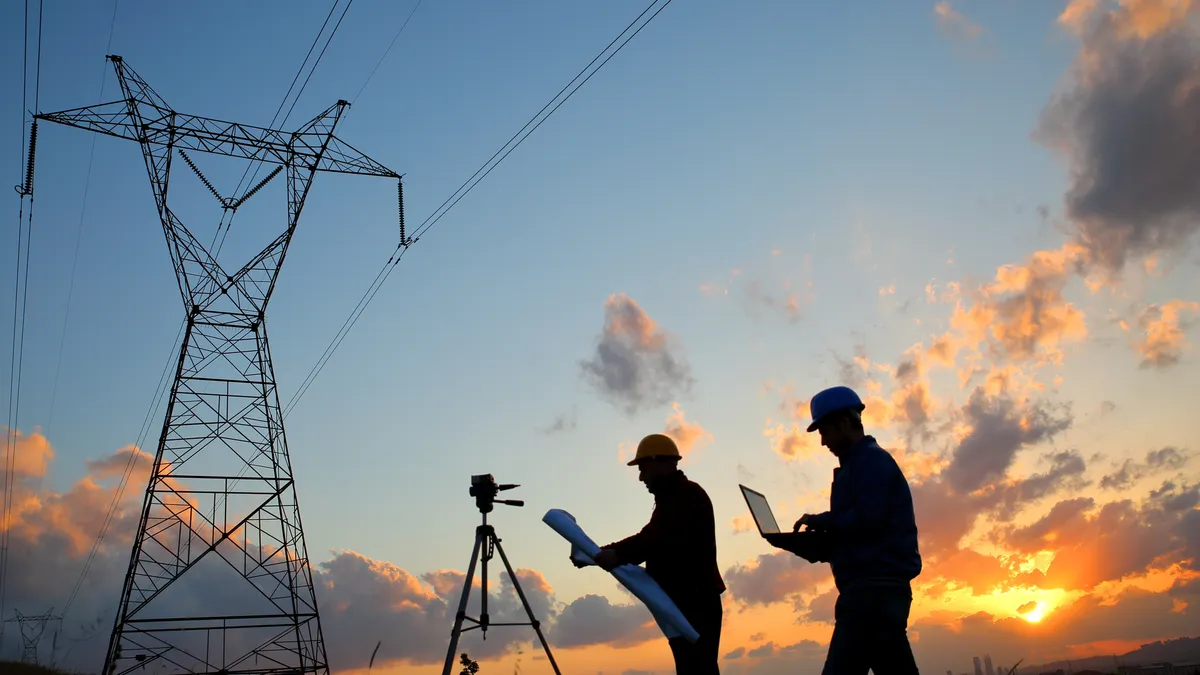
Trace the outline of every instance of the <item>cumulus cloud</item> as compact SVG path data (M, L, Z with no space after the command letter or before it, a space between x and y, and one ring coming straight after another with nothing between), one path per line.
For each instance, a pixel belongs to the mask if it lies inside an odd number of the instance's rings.
M827 646L810 639L804 639L792 644L779 645L772 641L748 651L745 657L754 660L754 664L744 671L748 675L790 675L796 673L820 673L827 653Z
M1138 318L1138 324L1143 333L1142 338L1133 345L1142 358L1141 368L1155 367L1162 369L1178 363L1186 346L1185 330L1190 324L1183 316L1184 312L1195 313L1200 311L1200 303L1177 300L1173 300L1161 305L1152 304L1143 309Z
M1054 559L1044 573L1036 572L1029 577L1041 588L1062 588L1070 590L1090 590L1107 581L1116 581L1152 570L1163 570L1191 557L1189 550L1197 546L1188 527L1200 497L1200 487L1192 485L1182 486L1168 483L1140 503L1129 499L1098 505L1092 497L1079 497L1059 502L1043 517L1025 527L1007 528L1004 538L1006 544L1018 551L1031 554L1041 551L1053 551Z
M963 41L969 41L977 39L982 34L982 28L954 9L948 1L942 0L934 5L934 16L938 27L942 34L953 39Z
M689 422L679 405L676 401L672 406L672 413L668 416L663 433L674 440L681 453L685 458L694 450L702 447L713 440L713 435L696 422Z
M605 303L605 326L598 339L595 351L591 359L580 364L584 378L604 398L621 407L629 414L668 403L680 394L689 392L694 382L690 365L679 353L679 347L633 299L622 293L610 296Z
M963 411L969 429L952 453L950 462L944 473L946 480L959 493L968 493L981 487L986 481L999 479L1007 472L1018 450L1050 439L1070 426L1073 420L1069 413L1053 409L1046 403L1032 403L1020 407L1008 396L990 397L977 387Z
M1071 31L1077 34L1081 33L1086 23L1098 7L1098 0L1070 0L1068 4L1058 18L1058 22Z
M1091 484L1084 477L1087 467L1083 458L1075 449L1048 454L1045 458L1049 460L1051 465L1047 471L1033 475L1001 485L994 492L994 505L994 513L997 519L1003 521L1013 520L1025 505L1063 491L1079 491Z
M1067 213L1074 226L1076 239L1108 270L1120 270L1130 255L1146 255L1179 247L1191 239L1200 225L1200 137L1196 121L1200 116L1200 56L1195 25L1187 19L1198 9L1193 3L1158 0L1125 0L1112 11L1097 11L1094 2L1072 2L1059 20L1083 35L1080 55L1058 92L1043 111L1036 135L1041 141L1066 153L1071 165L1071 184L1065 198Z
M981 286L966 298L958 297L950 323L966 346L987 345L989 353L994 357L1019 361L1061 359L1061 348L1065 343L1082 339L1087 333L1084 313L1066 299L1063 292L1072 274L1082 274L1086 269L1086 251L1080 245L1068 244L1057 250L1038 251L1031 255L1024 265L1006 265L999 268L993 281Z
M936 558L936 564L925 574L921 578L923 582L939 579L945 582L951 582L959 586L970 588L973 594L979 596L985 595L1004 585L1010 580L1011 571L994 556L983 554L970 549L960 549L950 554Z
M766 605L787 600L801 594L808 594L832 579L828 565L809 563L791 553L781 551L760 555L751 563L733 565L724 572L723 577L732 596L745 605Z
M553 645L565 648L598 644L609 644L616 647L628 647L653 639L661 635L657 625L651 622L649 613L642 604L614 605L606 597L595 595L585 595L569 604L558 612L551 635L554 640Z
M730 526L733 533L736 534L753 530L756 526L753 520L749 515L741 514L734 517L730 522Z
M812 457L822 449L815 433L809 433L798 425L793 423L790 427L786 427L782 424L771 425L769 419L763 433L769 438L771 449L784 459L789 461L807 459Z
M1137 462L1132 459L1125 459L1117 470L1102 477L1100 481L1100 487L1104 489L1125 490L1132 487L1141 479L1156 474L1180 470L1189 463L1193 456L1189 451L1168 446L1163 448L1149 451L1142 462Z
M835 608L837 598L839 594L835 587L830 589L811 598L804 603L802 619L809 622L834 624Z
M676 445L685 461L691 453L713 441L713 435L697 422L687 420L685 413L677 402L672 402L672 412L667 416L662 433L675 441ZM637 443L621 443L618 448L618 460L623 463L630 461L635 455Z

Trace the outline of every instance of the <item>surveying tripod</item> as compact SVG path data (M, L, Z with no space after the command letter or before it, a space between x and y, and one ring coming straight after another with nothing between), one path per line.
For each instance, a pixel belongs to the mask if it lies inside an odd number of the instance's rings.
M503 548L493 526L487 524L487 514L492 510L495 503L519 507L524 505L523 500L498 500L494 498L499 491L512 489L520 486L513 484L496 485L492 474L473 475L470 494L474 496L482 517L482 524L476 528L475 541L461 596L442 674L451 675L460 634L478 628L486 640L486 632L489 626L532 626L556 675L562 675L544 635ZM488 613L488 585L487 578L488 562L498 552L529 619L527 622L491 622ZM467 616L466 611L477 561L481 561L481 613L478 619ZM464 620L476 624L463 629Z

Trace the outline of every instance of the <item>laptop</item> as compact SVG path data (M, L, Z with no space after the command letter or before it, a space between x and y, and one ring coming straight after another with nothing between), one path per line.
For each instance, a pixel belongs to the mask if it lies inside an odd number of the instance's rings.
M749 509L760 533L764 538L769 534L777 534L781 531L766 498L763 494L744 485L739 485Z
M829 537L825 533L812 531L788 532L781 531L766 498L763 494L744 485L739 486L760 533L772 546L788 551L811 562L823 562L829 560L831 551Z

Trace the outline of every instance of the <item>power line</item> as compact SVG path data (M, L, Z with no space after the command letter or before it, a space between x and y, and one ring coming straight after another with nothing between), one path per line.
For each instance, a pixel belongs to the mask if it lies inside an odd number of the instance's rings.
M374 67L356 94L351 100L351 106L355 103L377 71L400 37L411 20L413 16L424 0L419 0L413 8Z
M286 123L308 84L354 0L348 0L342 12L313 64L287 112L279 123L279 127ZM335 0L324 22L291 84L284 98L268 126L276 129L276 121L285 104L291 91L307 63L308 59L324 31L340 0ZM229 214L229 222L224 223L224 232L219 243L216 242L216 236L221 235L222 229L220 224L214 237L215 251L213 255L214 259L219 255L231 227L235 209L225 211ZM241 191L243 184L253 165L253 170L248 185L252 184L263 164L260 160L247 166L234 191L235 196ZM224 213L221 220L224 221Z
M0 535L0 617L3 613L6 602L8 560L13 494L15 486L15 461L21 385L23 370L23 357L34 205L33 188L34 166L37 132L36 118L31 126L24 184L16 187L20 197L18 224L17 264L15 273L13 342L10 357L9 408L7 435L8 440L5 473L5 491L0 522L4 530ZM27 79L28 63L29 1L25 2L22 111L22 139L24 135L24 119L28 85ZM34 104L35 110L40 102L40 68L42 45L43 5L38 1L38 39L35 72L35 89ZM29 196L29 212L27 221L23 221L25 196ZM20 263L24 244L24 266Z
M342 119L353 109L353 103L358 99L381 65L395 45L401 36L417 10L424 0L418 0L412 9L371 71L351 101L351 109L346 111ZM402 182L399 187L399 211L401 238L406 240L403 221L404 215L403 203ZM248 466L242 468L234 480L234 484L249 470ZM284 410L282 414L284 418L286 418L288 410ZM221 507L224 501L219 501L217 508ZM383 274L387 266L378 273Z
M584 78L584 74L649 12L662 0L653 0L640 14L515 134L486 162L436 209L415 231L410 241L401 242L383 266L330 343L325 349L285 408L284 419L304 395L373 299L408 249L408 244L414 243L441 220L448 212L564 103L664 9L672 0L664 2ZM568 93L558 101L564 92Z
M273 128L296 83L303 72L308 60L320 39L340 0L335 0L303 60L271 121L267 126ZM247 166L233 193L235 195L240 192L249 173L251 164Z
M48 415L45 430L49 432L53 418L59 381L66 334L73 296L73 291L89 192L97 137L92 136L79 219L68 287L68 293L60 336L60 346L58 352ZM105 53L110 54L119 0L114 0L109 33ZM103 68L99 96L102 101L107 75L107 68Z
M167 390L167 376L170 372L171 365L177 362L176 350L174 346L168 357L158 383L150 406L143 420L142 425L119 482L115 490L109 507L98 534L86 559L80 575L73 586L61 614L65 617L73 603L97 555L127 486L137 459L151 427L152 416L159 406ZM186 324L186 320L181 324L173 343L177 345Z

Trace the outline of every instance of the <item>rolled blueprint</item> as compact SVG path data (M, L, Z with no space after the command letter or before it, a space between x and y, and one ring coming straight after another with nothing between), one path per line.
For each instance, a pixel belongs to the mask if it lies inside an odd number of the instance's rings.
M622 585L646 605L667 638L683 637L694 643L700 636L670 598L641 566L626 564L613 568L612 573ZM594 564L594 556L600 551L600 547L580 528L571 514L559 509L550 509L542 520L571 544L571 559L587 564Z

